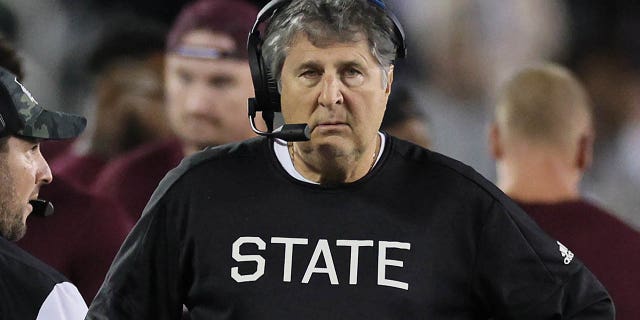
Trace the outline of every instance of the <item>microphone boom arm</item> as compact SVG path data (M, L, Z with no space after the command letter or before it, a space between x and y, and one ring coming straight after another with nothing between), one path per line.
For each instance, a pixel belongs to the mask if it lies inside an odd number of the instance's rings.
M258 129L255 124L255 118L258 109L255 98L248 98L248 115L252 131L259 135L271 138L278 138L289 142L302 141L306 141L310 140L310 130L307 124L284 124L281 129L277 131L273 131L273 124L274 116L273 111L266 111L262 110L262 116L267 126L267 131L263 131Z

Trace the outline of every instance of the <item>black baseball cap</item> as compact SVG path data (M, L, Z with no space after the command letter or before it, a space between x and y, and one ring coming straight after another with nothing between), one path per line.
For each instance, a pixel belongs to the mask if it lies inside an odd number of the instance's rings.
M4 68L0 67L0 137L11 135L30 138L49 140L57 140L73 138L81 134L85 127L87 122L85 118L80 116L55 111L47 110L40 106L27 89L18 81L16 76Z

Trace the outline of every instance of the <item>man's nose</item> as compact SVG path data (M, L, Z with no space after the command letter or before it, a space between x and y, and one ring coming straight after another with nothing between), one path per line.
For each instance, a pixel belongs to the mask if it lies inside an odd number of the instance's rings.
M50 168L46 160L42 155L43 154L39 154L39 158L37 171L36 178L36 184L48 184L52 182L53 178L53 176Z
M330 107L337 104L342 104L344 99L342 93L342 85L339 79L334 75L328 75L324 74L321 85L321 91L319 96L318 101L320 105L326 107Z
M196 114L205 114L211 112L211 107L214 102L209 93L207 88L203 85L194 85L186 94L186 98L182 107L186 109L189 113Z

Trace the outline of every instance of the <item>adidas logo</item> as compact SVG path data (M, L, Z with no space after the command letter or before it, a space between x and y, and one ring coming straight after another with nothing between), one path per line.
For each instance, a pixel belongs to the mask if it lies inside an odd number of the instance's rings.
M569 264L572 260L574 256L574 254L565 246L558 241L557 240L558 247L559 245L559 250L562 256L563 258L564 256L564 264Z

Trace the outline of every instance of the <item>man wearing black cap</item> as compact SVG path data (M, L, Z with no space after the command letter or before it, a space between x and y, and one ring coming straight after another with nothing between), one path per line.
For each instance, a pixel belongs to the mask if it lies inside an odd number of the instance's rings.
M87 310L86 305L77 288L56 271L19 248L12 242L21 238L26 233L26 219L32 211L37 214L51 213L52 205L37 199L40 187L52 181L51 170L39 150L40 141L66 139L78 136L86 125L86 120L78 116L51 111L42 108L31 95L17 80L16 76L5 69L0 67L0 275L0 318L5 319L82 319Z

